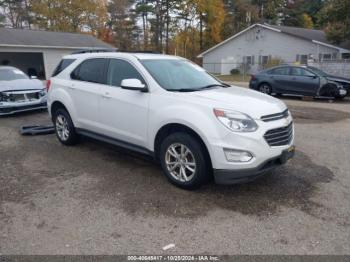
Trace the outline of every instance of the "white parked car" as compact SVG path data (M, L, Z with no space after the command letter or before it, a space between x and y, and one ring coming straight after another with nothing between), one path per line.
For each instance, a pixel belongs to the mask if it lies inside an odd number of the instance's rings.
M293 124L292 117L285 104L277 99L245 88L233 87L224 84L193 63L180 57L152 54L109 52L111 53L90 53L70 55L63 58L60 69L51 80L48 93L48 108L55 126L58 139L65 145L71 145L76 143L79 135L84 135L146 154L150 155L159 161L166 176L174 184L183 188L190 189L198 187L213 177L218 184L231 184L249 181L286 162L294 153Z
M41 81L35 78L29 78L25 73L18 69L14 67L6 66L0 66L0 115L8 115L20 112L36 110L41 109L45 109L47 106L46 100L47 100L45 87Z

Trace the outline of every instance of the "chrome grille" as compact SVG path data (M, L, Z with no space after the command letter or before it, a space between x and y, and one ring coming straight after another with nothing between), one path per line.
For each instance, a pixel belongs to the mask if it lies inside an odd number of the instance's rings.
M269 115L262 116L261 119L262 121L266 122L275 121L280 119L287 118L289 116L289 112L287 108L286 110L280 113L273 114Z
M25 101L26 99L24 95L25 94L10 94L9 96L9 100L12 102Z
M293 122L291 122L288 126L280 128L270 130L265 133L264 137L269 146L282 146L290 144L293 138Z
M36 93L27 93L26 96L28 100L34 100L39 99L39 92L34 92Z

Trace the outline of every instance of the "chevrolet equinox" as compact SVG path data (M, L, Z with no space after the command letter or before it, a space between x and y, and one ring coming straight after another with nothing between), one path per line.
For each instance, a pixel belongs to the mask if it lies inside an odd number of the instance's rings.
M294 128L291 114L285 104L280 100L252 90L226 85L197 65L183 58L158 54L109 52L74 54L65 56L47 84L48 94L48 107L59 141L65 145L72 145L77 143L79 136L86 136L145 154L151 155L161 166L165 175L172 184L187 189L196 188L213 178L217 184L231 184L251 181L270 170L287 162L294 154Z

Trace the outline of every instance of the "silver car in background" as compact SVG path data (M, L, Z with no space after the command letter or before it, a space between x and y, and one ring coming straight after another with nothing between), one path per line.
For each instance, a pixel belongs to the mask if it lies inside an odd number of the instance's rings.
M47 95L45 87L41 81L35 78L29 78L25 73L18 69L14 67L6 66L0 66L0 115L8 115L16 113L41 109L47 109Z

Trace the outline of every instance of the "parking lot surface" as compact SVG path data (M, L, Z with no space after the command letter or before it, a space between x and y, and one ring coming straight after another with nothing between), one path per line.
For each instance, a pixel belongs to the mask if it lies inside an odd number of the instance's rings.
M53 135L24 137L19 134L19 126L49 123L47 112L28 113L0 119L0 254L209 254L350 254L350 99L331 103L324 101L305 101L283 98L293 113L295 120L297 155L288 164L249 184L230 186L207 185L196 191L184 191L169 184L158 166L141 156L101 143L86 139L74 147L63 147ZM163 252L162 247L174 243L176 247Z

